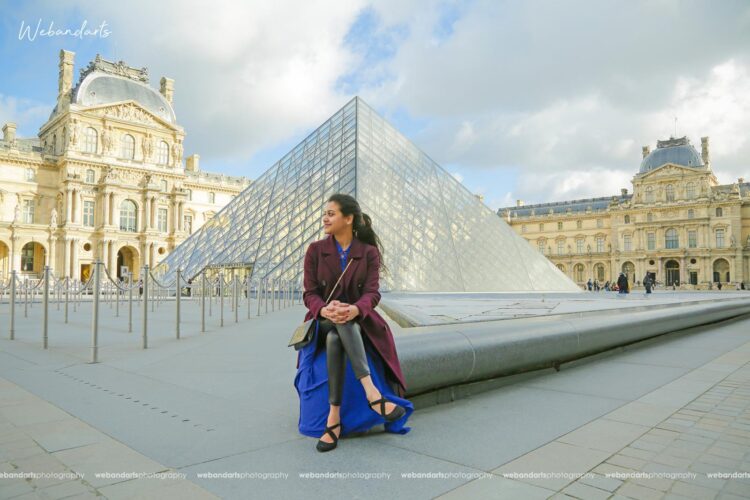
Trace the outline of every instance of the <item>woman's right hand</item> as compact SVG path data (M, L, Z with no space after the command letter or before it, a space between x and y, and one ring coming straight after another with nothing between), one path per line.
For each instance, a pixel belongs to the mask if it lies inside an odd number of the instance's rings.
M337 308L340 303L338 300L334 300L320 310L320 315L325 318L335 323L339 323L338 317L338 313Z

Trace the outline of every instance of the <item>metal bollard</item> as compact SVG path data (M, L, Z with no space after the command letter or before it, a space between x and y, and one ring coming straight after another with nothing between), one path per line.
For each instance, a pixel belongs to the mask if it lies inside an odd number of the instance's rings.
M275 301L276 303L275 296L276 295L275 288L276 281L275 279L271 279L271 308L272 312L275 311Z
M239 298L239 277L235 275L234 280L234 307L235 319L235 323L238 323Z
M25 302L24 317L28 317L28 305L29 301L28 294L29 296L28 283L28 278L24 278L24 300Z
M49 312L49 292L50 270L50 266L45 266L44 271L44 278L43 301L43 348L46 349L48 348L48 334Z
M251 291L252 291L251 286L251 282L250 275L249 273L246 277L246 285L247 307L247 319L250 319Z
M180 316L181 294L181 283L180 285L181 277L181 271L179 267L176 271L176 337L179 341L180 337Z
M133 282L132 278L133 274L132 271L128 273L128 282L129 288L128 293L129 309L129 313L128 332L132 334L132 317L133 295Z
M149 271L149 266L144 264L143 271L143 295L144 303L142 323L142 348L145 349L147 348L147 332L148 302L148 293Z
M201 274L201 333L205 333L205 320L206 298L206 282L205 269Z
M220 306L220 326L223 327L224 325L224 291L223 284L224 286L223 274L221 271L219 274L219 284Z
M66 325L68 322L69 302L69 298L70 282L69 277L65 277L65 294L64 321Z
M10 324L9 339L14 341L15 335L15 314L16 292L16 272L14 269L11 273L11 281L10 304Z
M99 296L101 283L100 282L100 270L101 262L97 260L94 264L93 304L92 307L92 322L91 331L92 335L91 339L92 343L91 347L92 353L91 363L98 363L98 333L99 311Z

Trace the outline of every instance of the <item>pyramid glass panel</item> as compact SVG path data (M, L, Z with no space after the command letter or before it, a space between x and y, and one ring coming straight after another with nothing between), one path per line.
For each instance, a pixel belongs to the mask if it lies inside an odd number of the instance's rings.
M359 98L354 98L263 174L200 229L174 250L154 271L169 280L179 266L186 278L194 277L207 267L241 267L250 270L253 279L280 278L301 284L305 251L311 242L324 238L322 216L327 198L334 193L347 193L357 198L363 211L371 216L374 227L384 246L383 261L390 272L381 274L381 290L465 292L498 291L581 291L577 286L488 207Z

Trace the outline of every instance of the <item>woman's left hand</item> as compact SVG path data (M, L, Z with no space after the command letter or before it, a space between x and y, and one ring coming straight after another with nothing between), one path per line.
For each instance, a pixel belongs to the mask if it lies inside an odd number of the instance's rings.
M344 303L340 303L337 307L337 320L333 322L344 323L352 320L359 315L360 312L358 306Z

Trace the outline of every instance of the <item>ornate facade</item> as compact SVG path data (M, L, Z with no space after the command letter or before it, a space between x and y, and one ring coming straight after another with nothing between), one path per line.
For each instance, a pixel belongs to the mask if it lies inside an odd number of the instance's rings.
M22 276L39 277L48 264L55 276L88 279L93 261L100 258L114 275L130 271L138 278L142 264L154 266L251 183L246 178L201 172L197 153L183 160L184 129L177 123L172 105L174 81L161 77L159 92L150 87L147 68L137 69L107 61L98 56L82 71L76 85L73 80L74 53L62 50L60 54L57 104L35 139L16 138L16 124L5 123L0 144L0 276L4 279L15 269Z
M519 233L577 283L583 284L590 280L615 281L620 272L626 273L631 282L641 282L649 272L659 283L697 289L713 288L718 283L733 286L750 283L750 184L739 178L734 184L720 185L711 168L708 137L701 138L701 154L691 145L687 136L657 142L657 148L652 151L645 145L640 170L632 179L633 193L624 188L620 195L525 206L519 199L516 207L501 208L497 211Z

